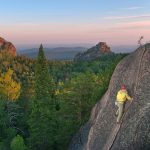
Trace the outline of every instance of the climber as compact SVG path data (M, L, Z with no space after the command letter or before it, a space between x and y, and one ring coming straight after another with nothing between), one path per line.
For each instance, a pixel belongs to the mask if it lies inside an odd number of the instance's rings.
M127 91L125 85L122 85L120 90L118 91L116 100L115 105L119 106L118 107L118 109L116 113L117 119L117 123L119 123L122 116L124 107L124 102L125 104L126 100L132 101L134 99L129 96Z

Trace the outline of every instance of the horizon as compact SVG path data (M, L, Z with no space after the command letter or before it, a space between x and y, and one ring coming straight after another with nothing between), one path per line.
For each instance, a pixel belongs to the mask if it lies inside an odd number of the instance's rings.
M0 32L0 36L7 40L12 42L17 48L22 45L27 46L38 46L41 42L44 45L52 45L54 48L57 45L78 45L76 46L84 45L95 46L98 42L103 41L110 45L137 45L140 36L144 36L143 42L145 43L150 40L150 11L149 9L150 5L150 1L144 0L142 2L134 0L130 1L130 0L125 1L115 0L110 1L94 0L83 0L82 2L79 0L61 0L61 2L57 0L53 1L43 0L34 0L30 1L28 0L24 1L14 0L12 4L7 0L1 2L0 16L1 18Z
M88 50L88 49L93 47L97 44L85 44L85 43L81 45L80 42L79 44L71 45L73 44L67 45L69 44L59 45L60 44L56 45L44 45L42 44L45 50L48 49L51 51L52 50L59 48L59 49L64 48L82 48ZM138 45L107 45L110 46L112 52L117 53L125 53L128 52L126 53L130 52L129 53L134 51L140 46ZM38 45L25 45L17 47L16 46L17 53L21 53L26 51L29 52L29 50L33 50L37 49L38 52L38 50L40 45L36 46ZM78 49L77 50L78 52Z

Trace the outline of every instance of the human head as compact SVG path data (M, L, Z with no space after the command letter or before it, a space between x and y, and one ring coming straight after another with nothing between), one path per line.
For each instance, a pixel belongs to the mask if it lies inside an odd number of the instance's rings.
M121 90L126 90L126 86L125 85L121 85Z

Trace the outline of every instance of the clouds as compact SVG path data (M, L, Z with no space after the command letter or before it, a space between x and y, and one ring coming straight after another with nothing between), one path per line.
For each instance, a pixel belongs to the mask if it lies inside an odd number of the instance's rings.
M88 43L92 42L95 43L99 41L105 41L109 43L121 44L129 43L135 43L137 38L140 34L145 35L150 38L150 18L149 1L147 0L138 1L134 0L125 0L127 1L113 0L109 1L97 0L92 1L90 0L77 0L75 1L63 0L59 2L60 3L46 0L47 2L43 3L42 0L40 3L31 1L30 4L24 1L23 4L15 6L10 5L9 7L4 7L0 11L1 22L0 27L0 34L7 39L15 43L74 43L80 43L78 42ZM66 3L63 1L67 1Z
M128 10L136 10L144 8L145 7L137 6L133 6L131 7L123 8L121 9Z
M148 19L149 18L150 20L150 14L146 14L142 15L137 15L123 16L109 16L103 18L106 20L118 20L131 19Z
M118 14L119 13L120 14L125 13L125 14L129 12L134 13L132 12L143 11L149 7L144 6L146 7L140 6L130 6L128 7L123 7L119 8L121 7L114 9L116 10L106 12L106 14Z
M99 35L98 34L103 32L102 26L98 24L94 23L48 23L17 23L19 24L4 25L0 25L0 33L6 37L8 37L9 40L15 43L21 43L22 41L25 43L42 43L40 42L47 43L51 43L55 44L58 43L76 43L83 42L88 43L94 40L96 40Z
M116 28L125 29L133 29L131 30L140 29L146 29L150 30L150 21L146 20L148 21L135 21L131 22L119 23L116 25Z
M57 44L68 43L68 44L75 43L96 43L100 41L105 41L111 44L132 44L137 42L136 40L138 39L140 35L145 35L143 36L148 38L146 39L149 40L150 38L150 21L148 20L133 21L123 22L124 21L118 22L114 22L112 23L110 19L110 22L106 24L104 22L82 23L63 23L59 24L51 23L41 23L37 24L33 23L25 23L10 25L0 25L0 33L6 36L2 36L11 41L15 44L16 43L26 43L30 44L41 43Z

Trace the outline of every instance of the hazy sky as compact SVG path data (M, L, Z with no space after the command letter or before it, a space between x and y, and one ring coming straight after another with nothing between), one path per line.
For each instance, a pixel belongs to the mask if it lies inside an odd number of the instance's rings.
M90 43L96 43L100 41L106 41L108 44L115 45L137 44L138 39L142 34L144 37L144 42L150 41L150 0L0 0L0 36L12 42L17 45L20 44L37 44L41 43L52 44L67 44Z

